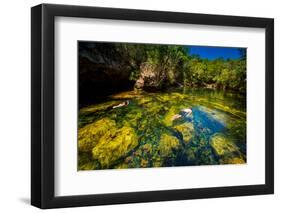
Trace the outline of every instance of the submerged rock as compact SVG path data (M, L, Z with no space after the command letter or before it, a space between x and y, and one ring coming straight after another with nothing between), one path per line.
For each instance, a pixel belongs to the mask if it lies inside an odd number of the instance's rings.
M123 163L125 162L122 163L115 166L114 165L114 169L125 169L129 168L127 163Z
M173 116L179 113L180 109L177 107L171 106L173 107L169 108L168 112L166 114L163 119L163 123L167 126L171 126L173 123Z
M170 93L163 93L159 94L159 93L154 96L158 99L157 100L164 104L171 104L180 105L179 102L183 101L186 97L186 95L178 93L179 92L174 92ZM190 106L183 106L183 108L188 107ZM187 104L186 102L185 105Z
M178 100L176 101L180 100L184 100L186 97L186 95L181 93L175 92L171 93L170 94L170 95L173 100Z
M148 167L149 163L148 160L142 159L141 158L140 166L141 168L145 168Z
M137 101L139 105L144 105L144 106L148 103L153 101L153 98L149 96L143 96L145 97L141 97L137 98Z
M125 126L120 129L112 129L105 134L100 138L99 142L92 150L92 158L98 160L101 165L102 168L108 168L112 165L119 159L126 156L128 153L138 145L138 139L136 134L134 130L130 127Z
M177 131L181 133L183 138L183 141L186 143L190 142L191 138L192 139L194 131L194 127L192 123L190 122L186 122L180 125L178 125L174 127Z
M217 134L216 134L210 138L210 144L212 147L217 156L220 158L220 163L227 164L241 164L245 163L243 156L239 149L231 140L224 135L219 133Z
M188 160L189 161L193 163L196 162L196 148L192 147L191 147L187 149L185 153L186 153L186 156Z
M215 152L218 156L223 156L223 155L235 152L239 152L239 150L237 146L233 144L230 140L223 135L221 134L216 134L210 139L210 143L213 148Z
M224 161L225 164L244 164L245 162L243 158L239 157L235 157L231 158L225 158Z
M99 163L96 161L92 160L91 155L92 154L87 153L83 152L85 153L80 153L78 156L78 170L89 170L98 169L99 167Z
M150 153L152 152L152 147L153 149L152 145L147 143L148 144L144 144L142 147L143 152Z
M78 148L79 152L91 152L93 148L99 141L101 137L109 131L109 130L114 129L116 124L115 121L108 118L104 118L92 123L87 125L80 129L79 128L78 135Z
M120 102L113 100L115 101L110 101L103 103L93 105L87 106L89 107L85 107L81 109L80 108L79 114L82 115L86 115L92 113L94 113L99 111L103 111L109 109L110 109L115 105L119 103Z
M115 94L110 96L110 98L117 99L126 99L139 98L143 96L141 92L135 91L125 91L127 92L123 92Z
M178 149L180 145L180 144L179 140L175 137L167 134L163 134L160 139L159 146L159 150L161 157L171 157L173 153L173 150Z
M156 96L157 100L165 104L165 103L173 101L172 100L172 96L170 94L166 93L161 93L163 94L156 94Z

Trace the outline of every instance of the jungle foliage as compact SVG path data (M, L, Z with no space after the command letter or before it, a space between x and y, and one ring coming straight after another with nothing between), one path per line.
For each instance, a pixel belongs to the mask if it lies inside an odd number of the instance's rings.
M136 82L147 75L146 81L157 81L156 89L161 89L173 86L202 87L225 89L229 89L245 93L246 91L246 49L239 49L241 58L237 59L226 59L220 58L212 60L202 58L198 55L190 55L188 46L176 45L137 44L117 43L90 43L80 43L80 58L87 57L96 64L103 64L110 68L111 73L113 73L112 70L118 70L118 75L126 78L131 82ZM114 75L108 72L107 75ZM149 73L144 74L144 70Z

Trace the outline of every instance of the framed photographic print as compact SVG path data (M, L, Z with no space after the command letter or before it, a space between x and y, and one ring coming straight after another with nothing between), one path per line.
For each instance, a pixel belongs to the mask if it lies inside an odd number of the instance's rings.
M274 187L274 20L269 18L260 18L123 9L43 4L31 8L32 78L31 204L40 208L51 208L144 202L266 194L273 194Z

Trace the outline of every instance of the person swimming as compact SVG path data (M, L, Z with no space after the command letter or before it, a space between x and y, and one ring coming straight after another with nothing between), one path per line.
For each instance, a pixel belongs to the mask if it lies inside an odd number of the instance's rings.
M171 120L173 121L182 117L187 117L191 115L192 113L192 109L188 108L184 108L186 109L182 109L179 114L174 114L176 115L172 116Z
M113 109L125 106L128 106L129 105L129 101L127 100L117 105L112 107Z

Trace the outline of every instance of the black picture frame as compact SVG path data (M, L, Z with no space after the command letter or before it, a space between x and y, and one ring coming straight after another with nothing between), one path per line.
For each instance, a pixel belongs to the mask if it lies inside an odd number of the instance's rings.
M270 194L274 193L274 20L270 18L264 18L233 16L200 14L171 12L137 10L79 6L56 5L50 4L42 4L31 8L31 103L31 193L31 204L37 207L45 209L50 208L70 207L113 204L164 201L175 200L205 198L215 198L219 197ZM266 120L265 155L265 184L258 185L232 186L207 188L152 191L121 193L65 196L56 197L54 194L55 184L54 158L55 140L55 108L54 61L54 21L57 16L69 17L92 18L154 22L209 25L247 27L254 28L264 28L266 33L265 63L266 107Z

